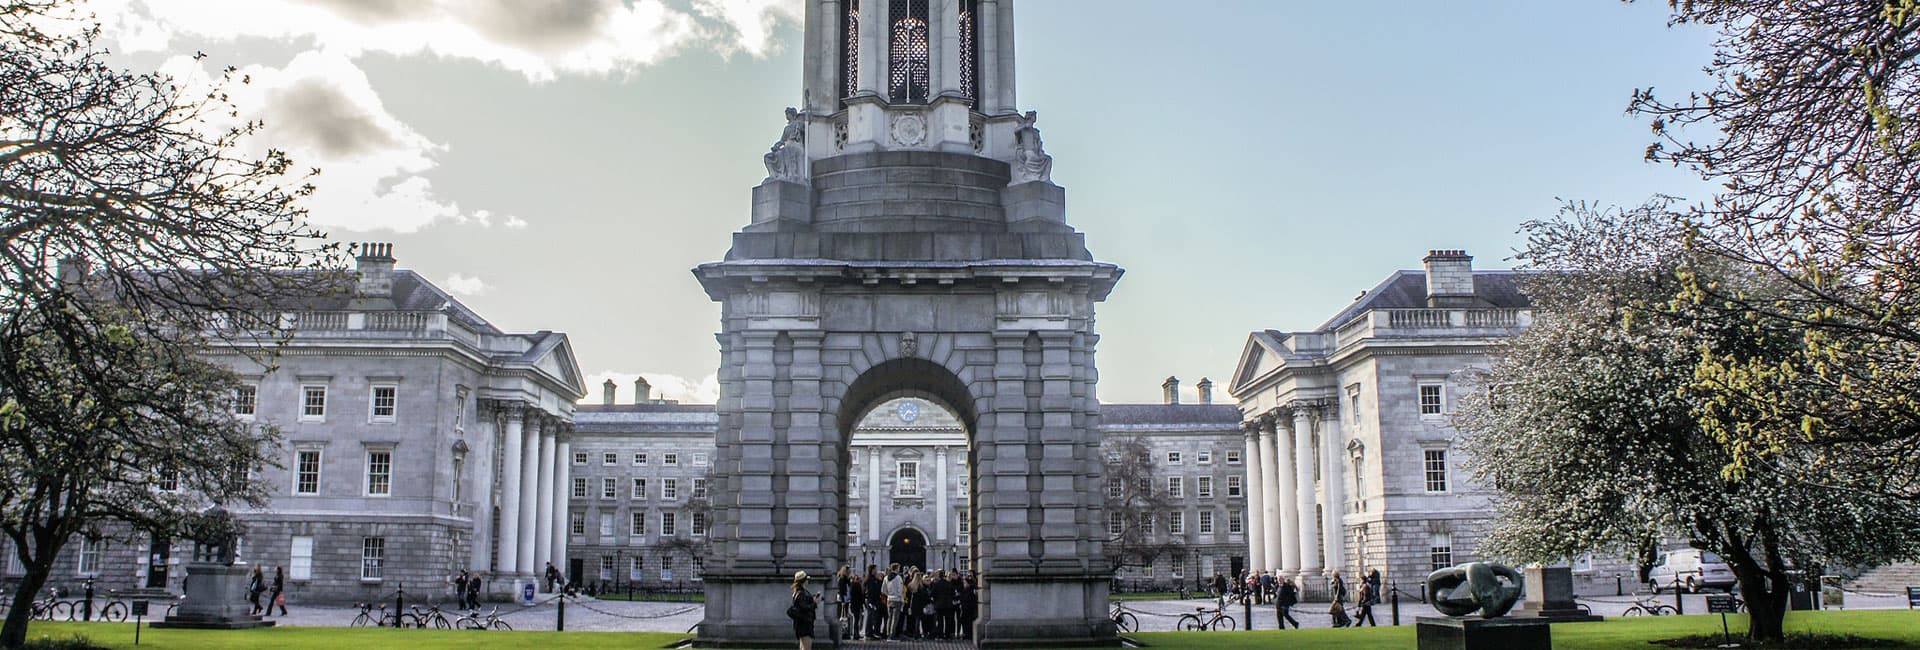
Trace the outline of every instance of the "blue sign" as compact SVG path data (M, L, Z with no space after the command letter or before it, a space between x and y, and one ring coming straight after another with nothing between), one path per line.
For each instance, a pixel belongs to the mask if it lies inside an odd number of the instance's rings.
M522 605L533 605L536 597L536 585L532 582L528 582L522 585L521 594Z

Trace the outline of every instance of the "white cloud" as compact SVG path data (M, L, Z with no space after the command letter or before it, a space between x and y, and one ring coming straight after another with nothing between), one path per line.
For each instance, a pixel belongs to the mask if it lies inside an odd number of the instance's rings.
M803 21L803 3L799 0L696 0L694 6L696 13L719 22L722 36L714 41L723 52L742 51L756 58L766 56L774 50L773 31L782 20L797 22Z
M717 402L720 390L716 374L710 374L697 381L676 375L657 373L626 373L614 371L606 371L591 376L587 379L589 394L584 403L596 404L601 402L604 382L611 379L617 387L616 404L631 404L633 399L634 380L643 375L652 387L652 398L673 400L686 404L713 404Z
M504 224L506 228L517 230L523 230L527 228L529 224L524 220L516 216L510 216L506 220Z
M478 277L455 273L445 279L445 287L450 293L461 296L477 296L486 293L490 288L483 280Z

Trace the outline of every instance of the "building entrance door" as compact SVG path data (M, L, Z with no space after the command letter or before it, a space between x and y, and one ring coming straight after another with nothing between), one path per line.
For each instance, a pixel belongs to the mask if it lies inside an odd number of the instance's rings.
M584 571L584 561L580 558L572 558L568 559L567 578L569 584L581 584Z
M171 542L169 538L155 534L150 537L149 563L145 587L149 589L165 589L167 584Z
M893 535L890 540L889 550L890 562L898 564L904 568L910 566L918 568L924 571L927 567L927 545L925 535L915 528L904 528Z

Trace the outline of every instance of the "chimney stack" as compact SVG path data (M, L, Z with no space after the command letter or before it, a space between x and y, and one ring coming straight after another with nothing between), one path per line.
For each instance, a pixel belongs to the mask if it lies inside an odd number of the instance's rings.
M607 379L603 385L603 404L609 406L614 405L616 400L617 384L611 379Z
M1210 405L1213 403L1212 392L1213 385L1209 378L1204 377L1196 386L1199 392L1199 400L1202 405Z
M1432 250L1424 259L1429 308L1468 307L1474 304L1476 296L1471 257L1462 250Z
M1172 405L1177 405L1180 403L1179 398L1179 380L1173 376L1169 376L1162 385L1165 404Z
M391 243L364 242L357 245L358 251L355 258L358 277L358 290L360 298L391 298L393 287L393 273L395 266Z
M635 381L635 391L634 404L644 404L648 403L652 400L650 383L643 377L638 377Z

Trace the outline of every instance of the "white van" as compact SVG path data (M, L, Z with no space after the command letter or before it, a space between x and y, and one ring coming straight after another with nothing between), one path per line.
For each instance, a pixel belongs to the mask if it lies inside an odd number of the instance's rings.
M1648 573L1648 586L1655 592L1675 586L1676 582L1690 592L1697 592L1704 588L1731 590L1737 581L1730 568L1723 559L1711 552L1690 548L1663 552Z

